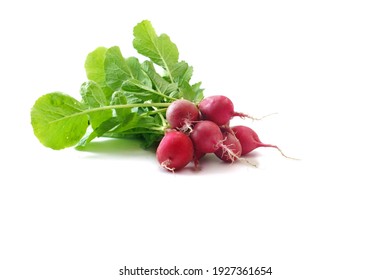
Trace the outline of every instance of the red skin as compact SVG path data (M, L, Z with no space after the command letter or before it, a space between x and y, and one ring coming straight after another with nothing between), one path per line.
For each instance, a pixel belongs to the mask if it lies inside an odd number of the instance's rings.
M232 131L236 134L235 135L240 142L242 147L242 154L240 155L245 155L249 153L255 149L261 147L269 147L277 149L281 154L283 156L290 159L297 159L285 155L279 147L275 145L269 144L265 144L260 141L259 137L256 132L252 129L248 127L244 126L240 125L242 126L237 126L231 127Z
M231 128L240 142L242 147L242 151L241 155L245 155L249 153L255 149L262 146L262 144L256 132L252 129L248 127L239 125L241 126L235 126Z
M234 106L232 102L228 97L221 95L213 95L215 96L210 96L203 99L199 104L199 110L203 118L203 119L212 121L213 122L220 126L226 125L234 116L238 116L244 118L249 116L245 114L236 112L234 110Z
M178 131L172 130L167 132L161 141L157 149L156 153L157 159L161 166L171 172L179 170L185 167L189 163L191 162L194 156L194 148L191 139L185 134Z
M183 128L188 128L195 121L199 121L199 110L195 104L189 101L184 99L180 99L175 101L168 106L166 113L166 118L171 128L176 128L181 130Z
M231 119L234 114L234 107L232 101L228 98L224 96L220 95L214 95L216 96L205 97L199 104L199 109L204 119L212 121L219 126L225 125Z
M206 153L214 153L220 146L223 140L223 136L219 126L212 122L207 120L203 120L205 121L200 121L196 123L190 135L190 137L194 145L195 149L199 154Z
M205 156L205 153L198 152L195 148L194 151L194 156L193 160L195 169L198 169L199 165L200 159Z
M215 155L222 160L226 162L232 163L233 162L240 158L242 151L241 145L239 141L235 136L235 135L227 131L226 131L222 133L224 137L223 144L216 152L215 150Z

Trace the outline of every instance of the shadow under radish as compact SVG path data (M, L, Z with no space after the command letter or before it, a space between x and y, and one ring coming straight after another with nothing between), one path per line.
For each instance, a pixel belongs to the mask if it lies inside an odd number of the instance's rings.
M107 156L117 156L121 157L142 156L155 157L155 149L153 148L146 149L142 147L142 141L138 139L130 139L110 138L102 137L95 140L83 146L76 147L75 149L79 151L98 155Z

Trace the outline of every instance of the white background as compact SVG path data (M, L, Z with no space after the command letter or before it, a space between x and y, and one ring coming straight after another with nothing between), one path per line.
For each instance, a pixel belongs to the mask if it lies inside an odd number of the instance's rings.
M389 180L389 140L390 10L385 1L111 1L9 1L0 3L0 61L1 97L0 156L2 164L0 175L0 279L150 279L146 277L119 277L121 267L171 267L211 269L215 266L271 266L274 274L259 279L390 279ZM255 128L263 141L279 145L287 155L302 158L299 162L285 159L273 149L259 149L249 158L259 166L255 168L243 163L224 164L209 156L198 173L190 167L173 175L159 168L153 153L141 150L138 143L124 140L96 141L84 152L71 148L57 152L43 147L33 135L29 113L34 101L43 94L59 90L79 98L79 87L86 79L83 66L86 55L99 46L119 46L125 56L136 55L132 47L132 28L143 19L150 19L158 33L167 33L179 48L180 56L195 68L193 82L202 81L206 95L225 94L233 100L237 110L257 116L279 113L259 122L233 120ZM253 276L215 277L164 277L168 279L258 279Z

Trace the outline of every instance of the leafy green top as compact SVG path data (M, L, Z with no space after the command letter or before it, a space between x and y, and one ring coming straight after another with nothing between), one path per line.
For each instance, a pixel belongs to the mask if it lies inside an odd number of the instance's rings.
M103 136L116 137L139 137L143 139L145 148L161 140L167 125L165 114L166 109L172 101L183 98L198 104L203 98L203 90L200 83L190 84L193 68L183 61L179 61L179 53L177 47L166 34L157 35L150 21L144 20L135 26L133 32L134 36L133 45L139 54L143 55L149 59L141 62L135 57L124 58L119 47L115 46L110 48L100 47L88 54L85 63L85 68L88 81L82 84L80 90L81 102L70 96L60 92L54 92L46 94L37 99L31 111L31 122L36 136L42 144L53 149L61 149L77 145L85 145L97 137ZM155 65L163 69L164 73L160 74L156 69Z

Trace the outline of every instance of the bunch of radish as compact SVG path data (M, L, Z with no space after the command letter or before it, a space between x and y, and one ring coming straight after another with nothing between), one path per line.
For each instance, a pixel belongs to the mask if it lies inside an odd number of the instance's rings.
M279 150L283 156L287 157L282 152L277 146L262 143L254 130L246 126L230 126L229 124L231 119L236 116L244 118L250 116L240 113L234 111L234 106L231 100L225 96L221 95L215 95L204 98L198 105L184 99L177 100L170 104L166 112L166 119L170 127L166 132L159 144L156 153L158 161L162 167L169 171L173 172L182 169L191 162L197 167L201 158L205 155L210 153L214 154L223 161L231 163L241 159L241 157L260 147L271 147Z
M163 168L172 172L179 170L191 163L197 168L203 156L207 154L214 154L223 161L231 163L239 160L251 163L241 157L260 147L271 147L277 149L284 155L277 146L262 143L255 131L246 126L230 126L230 121L233 117L254 118L242 113L235 112L232 101L225 96L219 95L204 97L201 81L192 83L193 67L179 57L178 48L166 33L158 34L149 20L142 20L133 29L133 47L141 56L141 60L136 56L124 57L118 45L108 48L101 46L88 54L84 64L88 80L80 86L81 101L65 93L58 91L47 93L38 98L31 109L31 123L35 135L44 146L57 150L75 146L81 150L93 140L100 137L110 137L142 140L141 145L145 149L158 145L156 153L158 161ZM142 62L142 57L147 58Z

